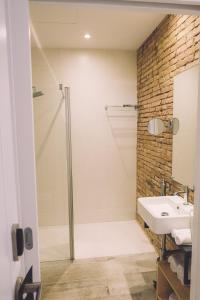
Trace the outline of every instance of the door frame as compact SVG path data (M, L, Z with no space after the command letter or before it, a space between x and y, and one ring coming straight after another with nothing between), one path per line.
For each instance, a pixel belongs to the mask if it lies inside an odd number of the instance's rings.
M6 21L8 31L9 45L8 53L9 61L8 70L10 74L9 84L10 94L4 104L7 108L13 125L12 140L16 148L14 168L19 196L19 207L23 226L32 226L34 235L34 251L25 253L24 259L26 271L32 263L35 267L35 272L34 274L35 280L39 280L39 262L38 239L37 201L36 196L35 154L34 143L33 110L32 99L31 76L30 42L29 37L29 23L28 0L14 0L0 0L6 4L7 10ZM99 0L95 1L87 0L72 1L64 0L31 0L41 2L62 2L79 4L100 5L127 6L133 9L156 10L170 13L189 14L200 15L200 0L194 0L186 1L176 0L161 1L163 0L146 1L140 0L136 1L132 0ZM191 293L191 300L195 300L199 298L200 294L200 286L198 282L200 275L200 259L198 252L200 249L200 223L200 156L199 154L197 164L196 181L194 227L193 240L192 278ZM198 149L198 153L200 153L200 137L197 138ZM0 110L0 118L3 117L3 110ZM198 118L198 127L200 130L200 118ZM198 114L200 117L200 104L198 107ZM1 159L5 159L0 152ZM13 110L9 110L11 104ZM199 96L199 104L200 102L200 94ZM2 38L0 33L0 39Z
M1 170L1 176L4 183L0 182L2 194L6 198L0 200L1 204L5 211L7 227L4 233L7 237L7 250L10 256L10 274L12 278L12 287L13 289L17 276L24 276L33 265L33 278L36 282L40 280L39 254L38 247L38 229L36 191L35 161L34 138L33 115L31 68L30 45L29 22L29 5L27 0L0 0L1 6L0 48L2 56L0 72L1 86L1 100L0 119L1 123L0 134L0 160L3 167ZM33 249L29 251L25 250L23 255L18 262L14 262L12 257L11 228L13 223L19 223L21 228L31 227L33 234ZM2 227L0 229L2 234Z
M31 227L33 234L33 250L30 251L24 250L24 260L25 272L26 274L32 265L33 267L33 280L40 281L39 253L38 244L38 219L37 204L36 181L35 152L34 132L33 111L32 88L32 80L31 59L30 42L29 19L29 4L27 0L3 0L6 2L7 12L8 43L9 49L10 83L12 115L14 138L13 142L16 149L16 173L17 187L19 195L19 213L21 217L21 224L22 228Z
M158 11L177 14L189 14L200 15L200 0L153 0L155 1L147 0L96 0L97 1L89 0L30 0L33 2L50 2L48 3L58 2L67 3L76 5L80 4L93 5L111 5L120 7L127 6L131 9L142 9L148 11ZM200 277L200 257L197 252L200 251L200 235L198 235L198 230L200 233L200 156L199 154L197 163L196 174L196 181L195 202L194 209L195 213L194 218L193 243L192 273L191 296L191 300L196 300L200 294L200 286L198 282L198 278ZM197 136L197 153L200 153L200 137ZM200 92L199 97L198 114L200 117ZM200 118L198 118L198 127L200 131ZM199 92L200 90L200 79L199 81Z
M13 258L11 240L11 227L13 223L19 223L18 195L15 172L16 168L16 164L15 146L13 142L13 133L12 114L10 86L9 59L9 53L8 40L6 35L7 31L6 20L7 22L6 13L6 8L5 1L0 1L0 66L1 64L0 73L1 106L0 113L0 246L0 262L2 277L1 275L0 288L0 298L8 300L12 299L16 278L18 275L24 276L24 264L23 257L17 262L13 263Z
M166 13L183 14L200 14L200 0L145 0L29 0L30 2L51 3L66 3L76 5L82 4L89 5L102 5L120 7L128 7L131 9L143 9L149 11L162 11Z

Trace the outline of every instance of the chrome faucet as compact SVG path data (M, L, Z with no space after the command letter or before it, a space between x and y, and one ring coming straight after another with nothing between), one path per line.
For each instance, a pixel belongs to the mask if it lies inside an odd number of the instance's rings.
M161 179L160 184L160 195L162 196L166 196L166 181L163 179Z
M184 201L184 205L189 205L189 200L188 202L189 196L190 191L194 191L187 186L185 186L184 185L183 190L178 191L173 194L176 195L181 195L182 193Z
M169 192L171 187L169 182L167 181L163 178L162 180L161 178L160 185L160 195L162 196L166 196L167 194L167 192Z

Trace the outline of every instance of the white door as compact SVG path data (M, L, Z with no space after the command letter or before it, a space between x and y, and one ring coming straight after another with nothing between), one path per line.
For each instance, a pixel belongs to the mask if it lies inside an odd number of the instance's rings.
M37 217L35 175L34 148L33 130L32 109L32 103L30 59L28 14L28 1L24 0L0 0L0 273L0 299L5 300L10 300L14 299L14 294L15 284L18 276L24 277L32 265L33 267L34 281L39 281L40 277L39 270L39 266L37 228ZM13 261L13 255L11 233L12 225L18 223L22 229L29 227L33 230L33 250L25 250L19 261Z

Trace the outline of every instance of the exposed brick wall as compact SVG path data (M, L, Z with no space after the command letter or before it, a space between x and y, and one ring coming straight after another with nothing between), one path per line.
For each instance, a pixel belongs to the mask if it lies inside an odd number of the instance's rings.
M173 77L177 74L200 62L199 61L200 21L200 17L190 16L182 16L168 15L148 38L138 50L137 54L138 80L138 103L140 107L138 118L137 158L137 197L145 196L160 195L160 180L163 178L170 180L172 173L172 135L169 130L158 136L152 136L147 132L148 121L154 117L159 117L163 120L169 120L173 115ZM148 234L156 248L160 248L160 237L156 236L147 229ZM181 184L171 180L171 192L180 190ZM190 200L193 201L193 195L190 195ZM141 223L144 222L138 217Z

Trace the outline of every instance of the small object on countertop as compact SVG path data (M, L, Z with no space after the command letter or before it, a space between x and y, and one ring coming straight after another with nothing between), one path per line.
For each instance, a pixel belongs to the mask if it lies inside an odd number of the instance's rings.
M170 265L170 267L172 271L172 272L177 273L177 269L179 264L183 264L184 258L183 253L177 253L173 254L168 257L168 261Z
M191 245L192 241L191 233L191 229L187 228L185 229L173 229L171 232L172 237L174 238L177 245Z
M169 297L169 300L178 300L178 299L175 294L176 293L172 293Z
M184 268L183 264L180 264L177 269L177 276L179 280L180 280L183 285L184 285ZM191 263L189 266L188 277L190 281L191 278Z

